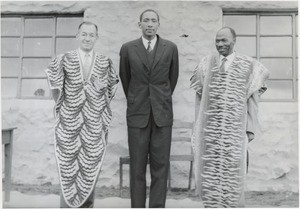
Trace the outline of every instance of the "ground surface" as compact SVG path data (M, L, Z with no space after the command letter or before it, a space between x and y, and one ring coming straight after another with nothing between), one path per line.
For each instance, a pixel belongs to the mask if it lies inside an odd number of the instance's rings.
M42 207L44 203L46 207L59 207L59 185L44 185L40 186L32 185L12 185L11 202L4 203L3 208L22 207L24 203L24 207ZM246 207L251 208L299 208L299 194L290 192L256 192L252 191L250 192L246 192ZM95 207L122 207L126 208L130 207L129 190L126 186L122 193L122 198L120 198L120 193L119 188L107 187L96 188L96 200ZM185 208L201 207L198 198L195 196L193 191L189 191L182 189L171 189L167 195L167 203L166 207L187 207Z

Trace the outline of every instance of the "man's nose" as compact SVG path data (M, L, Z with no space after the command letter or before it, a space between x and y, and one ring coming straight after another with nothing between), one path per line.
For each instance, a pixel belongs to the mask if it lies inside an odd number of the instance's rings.
M223 46L224 45L223 42L217 42L216 45L219 46Z
M153 27L154 23L150 22L149 22L147 26L149 27Z
M88 34L85 38L86 41L90 41L91 39L91 38Z

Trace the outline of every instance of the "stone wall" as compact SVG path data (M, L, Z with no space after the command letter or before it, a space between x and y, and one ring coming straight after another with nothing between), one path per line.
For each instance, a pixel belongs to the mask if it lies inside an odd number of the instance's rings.
M93 21L100 26L100 39L96 46L96 50L103 54L108 56L113 60L115 68L118 69L119 55L119 49L123 43L139 37L141 33L138 27L139 15L144 9L151 8L156 9L160 15L160 23L159 34L177 44L179 50L180 68L179 80L173 98L175 119L181 121L194 121L194 93L189 87L189 79L195 66L204 55L214 50L214 37L216 32L222 25L222 8L229 9L286 9L297 8L297 2L225 2L213 1L209 2L197 1L186 2L182 1L166 2L149 1L145 2L134 1L130 2L105 2L101 1L81 2L31 2L26 1L22 2L2 2L1 13L62 13L69 12L73 13L84 12L84 19ZM265 102L260 104L260 112L262 129L260 137L250 144L250 169L248 175L247 190L269 190L298 191L298 133L297 118L298 112L297 103L271 103ZM49 100L36 100L2 99L2 126L12 125L19 127L15 132L13 158L12 179L13 183L24 184L58 184L58 178L53 145L53 127L54 121L52 111L54 102ZM112 109L114 114L109 135L109 144L106 156L99 179L98 186L118 186L119 170L119 157L128 154L127 138L125 114L126 110L126 100L120 83L117 92L112 104ZM184 187L187 183L187 164L180 163L172 165L174 186ZM128 168L125 168L125 185L128 185Z

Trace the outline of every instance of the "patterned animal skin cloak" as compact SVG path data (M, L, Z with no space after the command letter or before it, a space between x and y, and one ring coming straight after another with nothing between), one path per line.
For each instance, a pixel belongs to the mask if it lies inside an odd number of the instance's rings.
M248 114L247 110L249 99L255 92L263 93L266 89L263 82L269 77L269 72L262 64L250 57L236 53L234 60L227 71L223 73L219 71L219 55L216 54L204 57L198 66L197 66L191 79L191 86L201 98L198 115L197 114L192 137L192 143L195 159L195 175L196 191L203 203L204 207L239 207L244 204L244 185L246 173L246 160L248 139L246 133Z
M100 172L106 149L106 140L109 124L112 117L112 113L110 107L110 102L114 95L116 90L116 85L118 82L118 78L112 66L110 59L101 55L94 54L90 77L84 82L82 71L82 63L79 55L79 51L72 51L55 58L51 61L46 72L48 78L50 89L58 89L60 93L54 109L56 119L55 134L55 151L58 167L62 192L66 203L71 207L80 207L87 199L93 190Z

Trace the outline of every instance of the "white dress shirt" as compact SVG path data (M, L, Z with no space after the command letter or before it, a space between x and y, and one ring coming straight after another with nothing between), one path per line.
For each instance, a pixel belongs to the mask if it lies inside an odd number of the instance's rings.
M88 56L90 60L90 63L92 63L93 56L94 50L89 51L91 52L86 52L79 48L78 52L79 51L80 58L82 62L82 67L84 65L86 57L85 59L85 55L88 54L90 55Z
M224 70L225 68L225 72L227 71L233 61L235 57L235 53L236 54L234 51L233 53L229 55L226 57L225 57L227 60L225 63ZM220 62L219 67L221 66L222 62L222 60L224 57L223 55L220 55Z
M95 51L91 50L90 52L86 52L79 48L79 53L82 65L82 75L84 80L88 79L89 75L90 75L90 71L93 59L93 52ZM85 56L88 54L90 56Z
M153 50L157 41L157 37L155 34L155 36L151 41L150 39L151 44L150 45L152 50ZM142 36L143 45L144 45L146 49L148 48L148 44L149 40L148 40Z

